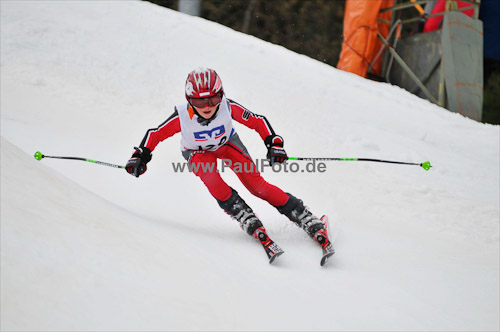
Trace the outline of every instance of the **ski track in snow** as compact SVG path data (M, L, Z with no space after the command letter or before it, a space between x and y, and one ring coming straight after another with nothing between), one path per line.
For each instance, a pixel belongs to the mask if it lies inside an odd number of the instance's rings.
M144 2L1 2L1 100L1 330L308 330L390 330L499 331L499 270L500 126L482 124L446 111L395 86L369 81L203 19L191 17ZM226 216L198 179L190 173L174 173L171 162L182 162L178 135L158 145L146 174L137 179L120 170L82 162L45 159L37 162L32 156L37 149L48 155L80 156L123 165L148 128L156 127L172 113L174 105L183 99L186 73L199 66L213 67L221 75L227 95L256 113L265 115L284 140L289 156L356 157L421 162L430 160L434 167L428 172L418 167L358 162L329 162L325 173L291 173L263 171L265 179L302 199L317 215L328 214L336 253L323 269L319 265L321 249L267 203L251 196L232 173L222 174L261 217L271 237L286 251L271 267L260 245ZM258 134L236 123L236 130L254 158L264 158L266 150Z

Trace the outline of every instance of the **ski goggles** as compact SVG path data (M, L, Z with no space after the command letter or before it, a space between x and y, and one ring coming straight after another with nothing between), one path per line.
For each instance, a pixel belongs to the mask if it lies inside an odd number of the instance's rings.
M207 105L211 107L216 106L221 103L222 97L221 93L213 96L205 98L189 98L189 102L194 106L198 108L203 108L207 106Z

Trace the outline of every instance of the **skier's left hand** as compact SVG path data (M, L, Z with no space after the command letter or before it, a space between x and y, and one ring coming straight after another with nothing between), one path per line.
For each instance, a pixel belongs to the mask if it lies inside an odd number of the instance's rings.
M271 135L265 138L265 144L268 149L267 158L271 166L275 163L282 163L288 159L287 154L283 147L284 145L284 141L282 137L278 135Z

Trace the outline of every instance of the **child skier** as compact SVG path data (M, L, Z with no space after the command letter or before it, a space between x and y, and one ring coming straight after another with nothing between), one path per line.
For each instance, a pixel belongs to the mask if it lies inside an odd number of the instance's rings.
M268 236L262 223L237 192L225 182L217 171L217 159L221 159L233 169L243 184L252 194L270 203L322 246L324 255L321 261L322 266L334 252L326 231L326 216L320 219L313 215L301 200L264 180L233 127L233 119L249 128L256 130L262 138L268 150L267 156L270 164L283 162L288 159L282 137L276 134L264 116L254 114L234 101L226 98L220 77L213 69L199 68L188 74L185 86L185 94L187 102L175 106L173 114L157 128L148 130L139 147L135 151L126 165L127 172L138 177L147 170L146 164L151 160L153 151L158 143L181 131L181 152L194 172L203 182L223 210L239 223L243 230L260 241L266 250L270 263L283 252ZM241 171L236 172L234 168L238 165Z

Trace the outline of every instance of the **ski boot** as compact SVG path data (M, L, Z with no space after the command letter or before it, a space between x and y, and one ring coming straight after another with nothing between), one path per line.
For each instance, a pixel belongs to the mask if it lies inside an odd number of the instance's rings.
M327 229L328 223L327 217L325 214L320 220L310 212L308 208L304 206L303 201L288 193L289 199L286 204L280 207L277 207L278 211L286 216L295 224L301 228L322 247L323 255L320 264L322 267L329 258L334 254L334 250L329 238Z
M220 207L232 218L238 221L243 231L257 239L262 245L268 257L270 265L279 256L285 252L273 241L269 237L262 223L258 218L253 211L233 188L230 198L225 201L218 200Z

